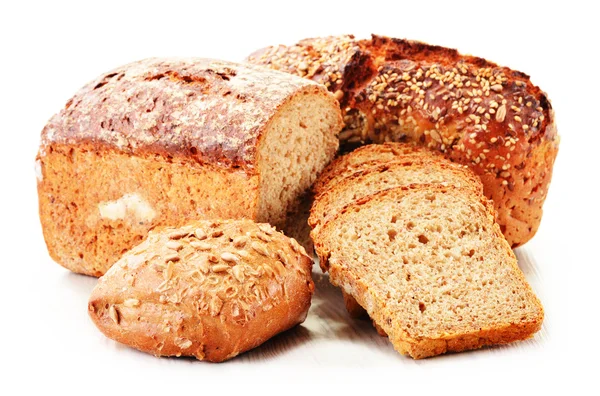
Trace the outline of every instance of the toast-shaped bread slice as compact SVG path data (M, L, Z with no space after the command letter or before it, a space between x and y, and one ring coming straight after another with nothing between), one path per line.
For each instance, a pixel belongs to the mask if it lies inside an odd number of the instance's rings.
M375 169L386 168L390 163L401 162L408 163L423 160L451 163L436 152L425 150L421 147L406 143L390 142L381 145L369 145L363 146L345 155L338 157L321 173L313 189L317 194L317 199L315 200L312 217L309 221L314 230L314 238L322 221L318 213L323 209L321 203L325 201L335 201L332 197L338 189L338 185L344 185L343 191L355 191L355 187L347 183L346 179L357 181L363 174L368 173L373 179ZM342 291L346 308L350 315L355 318L363 318L367 316L366 311L349 295ZM476 189L482 189L480 180L470 175L466 178L473 180ZM378 192L380 189L373 188L364 194L356 194L356 197L361 197ZM412 182L434 182L431 178L416 180L412 177ZM400 179L396 185L406 185L412 183L407 180ZM342 204L337 204L336 208L340 209L351 201L346 201ZM394 187L394 185L385 185L382 189ZM419 177L428 170L423 169ZM329 210L329 216L336 215ZM452 177L446 174L445 178ZM452 172L448 169L445 173Z
M397 351L417 359L441 354L479 348L486 345L501 344L529 338L542 327L543 309L518 266L515 256L495 221L493 208L489 201L471 189L451 186L421 184L386 190L350 204L334 218L326 223L314 244L323 269L329 271L331 282L353 296L387 335Z
M343 208L354 201L385 189L412 184L434 184L438 183L474 189L478 193L483 193L483 187L478 177L467 167L453 163L439 156L428 155L423 157L415 156L397 161L393 161L382 165L372 166L348 176L332 186L314 202L308 222L313 229L313 234L317 235L322 225L337 214Z

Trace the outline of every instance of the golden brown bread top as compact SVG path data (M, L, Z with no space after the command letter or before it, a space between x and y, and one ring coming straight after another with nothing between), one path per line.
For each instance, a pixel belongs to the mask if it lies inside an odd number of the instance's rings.
M258 144L262 132L281 106L299 92L327 92L315 83L277 72L254 66L201 58L152 58L135 62L115 69L90 82L68 101L64 109L50 120L42 132L42 156L46 146L55 143L73 144L92 143L131 153L146 152L190 157L199 162L206 162L227 167L240 167L251 171L255 166Z
M357 40L351 35L301 40L297 45L272 47L258 51L247 58L251 63L262 64L325 84L341 100L342 108L347 112L354 108L362 109L375 129L382 128L388 123L415 122L425 131L435 130L427 139L431 146L437 146L442 151L462 140L459 148L474 162L482 151L480 143L496 146L508 145L489 164L501 170L510 146L521 140L531 141L547 134L546 138L552 138L556 132L554 128L546 130L553 121L551 106L544 92L530 82L529 76L478 57L463 55L453 49L412 41L373 35L371 40ZM486 133L486 141L478 136L481 131Z
M528 75L474 56L464 55L452 49L406 40L373 35L371 39L359 40L350 35L303 40L296 45L272 47L258 51L247 58L249 62L324 82L340 101L346 125L339 138L346 149L363 143L410 142L438 151L453 161L469 166L482 180L486 196L494 199L502 230L513 247L521 245L533 237L542 218L542 206L547 194L559 143L552 107L545 93L531 82Z
M220 361L236 355L263 342L270 337L304 320L309 307L314 286L311 276L312 260L295 240L286 237L267 224L257 224L249 220L228 220L224 221L200 221L181 228L168 228L150 233L146 241L126 253L99 281L90 298L89 312L96 325L110 338L157 355L185 355L213 361Z

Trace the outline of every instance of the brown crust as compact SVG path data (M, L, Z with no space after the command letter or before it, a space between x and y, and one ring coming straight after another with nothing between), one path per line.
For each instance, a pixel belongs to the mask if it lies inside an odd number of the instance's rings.
M542 208L548 189L559 142L550 101L540 88L532 84L528 75L474 56L464 55L452 49L406 40L373 35L371 39L357 40L352 36L329 37L304 40L294 46L265 49L249 57L248 61L313 79L327 59L352 60L329 68L326 81L330 90L341 89L339 96L347 127L340 135L341 143L359 144L369 142L404 141L416 143L441 152L451 160L468 165L482 178L487 197L493 198L503 232L512 247L521 245L533 237L541 220ZM299 70L298 64L308 65L304 70Z
M40 166L42 180L38 182L39 214L45 241L50 255L57 263L72 271L93 276L102 276L123 253L143 240L151 229L163 226L182 226L199 218L208 219L231 219L248 218L257 219L258 175L250 176L242 170L235 172L210 164L199 164L186 158L176 157L169 160L160 154L142 154L135 156L91 144L75 145L55 144L49 146ZM134 195L145 202L148 208L152 210L152 216L137 215L129 208L122 218L103 217L98 207L109 202L118 202L128 195Z
M449 352L456 352L480 348L484 346L508 343L529 338L541 328L544 315L543 307L533 293L523 273L519 268L513 252L502 234L498 224L494 222L494 209L492 203L486 198L471 189L452 186L417 184L387 189L354 202L338 213L334 220L327 222L322 233L322 237L315 240L315 250L320 260L320 265L323 271L329 271L331 283L341 288L356 300L361 307L371 307L367 312L379 328L377 332L387 334L395 349L402 354L407 354L416 359L429 357ZM326 229L334 226L335 219L342 218L346 212L352 211L354 206L363 205L370 201L385 199L386 196L396 194L406 194L415 189L429 189L438 193L445 193L449 191L456 191L469 197L473 200L482 204L493 227L495 237L503 245L507 256L513 258L508 261L519 281L531 294L537 315L533 320L519 323L510 323L505 326L492 328L483 328L466 334L450 334L437 338L412 337L405 329L397 328L384 319L385 306L375 297L367 284L360 279L356 279L346 267L352 263L343 257L332 256L333 252L326 240L327 236L332 234Z
M241 168L249 172L256 172L257 149L260 136L280 107L296 94L309 91L324 92L322 87L306 80L292 79L284 74L254 66L201 58L150 58L117 68L90 82L68 101L63 110L52 118L42 132L40 156L44 155L46 147L52 144L75 144L90 143L133 154L150 153L191 158L200 163L208 163L233 168Z
M220 362L257 346L276 334L304 321L309 308L314 286L311 276L312 261L297 242L272 229L269 225L240 220L236 221L198 222L179 228L166 228L158 232L151 232L147 240L130 251L100 279L89 300L89 314L96 325L107 337L156 356L193 356L201 360ZM264 254L252 248L257 243Z

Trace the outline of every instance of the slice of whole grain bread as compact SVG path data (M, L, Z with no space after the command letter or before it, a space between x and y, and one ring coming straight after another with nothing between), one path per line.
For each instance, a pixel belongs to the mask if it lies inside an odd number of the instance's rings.
M345 207L337 216L326 223L314 242L323 269L329 271L331 282L353 296L382 330L387 333L395 349L414 358L423 358L448 352L479 348L486 345L501 344L528 338L541 328L544 310L517 265L517 260L495 221L493 208L488 200L469 188L429 184L419 184L385 190L357 201Z

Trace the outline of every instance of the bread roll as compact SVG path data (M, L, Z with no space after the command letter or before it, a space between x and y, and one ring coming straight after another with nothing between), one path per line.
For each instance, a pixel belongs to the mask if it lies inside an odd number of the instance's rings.
M261 344L271 337L300 323L306 318L314 288L311 276L312 260L295 240L286 237L266 224L257 224L249 220L232 220L228 221L201 221L179 228L169 228L151 232L145 241L128 252L100 279L89 300L89 314L99 329L108 337L137 349L159 356L193 356L201 360L219 362L233 357Z
M343 124L337 101L324 87L301 78L255 66L205 59L167 59L153 58L125 65L101 76L83 87L44 128L37 160L40 170L38 178L39 208L46 243L53 259L72 271L97 276L101 275L127 250L145 238L149 230L162 225L177 226L202 218L248 218L279 225L300 195L311 186L320 170L331 160L338 148L337 135Z

